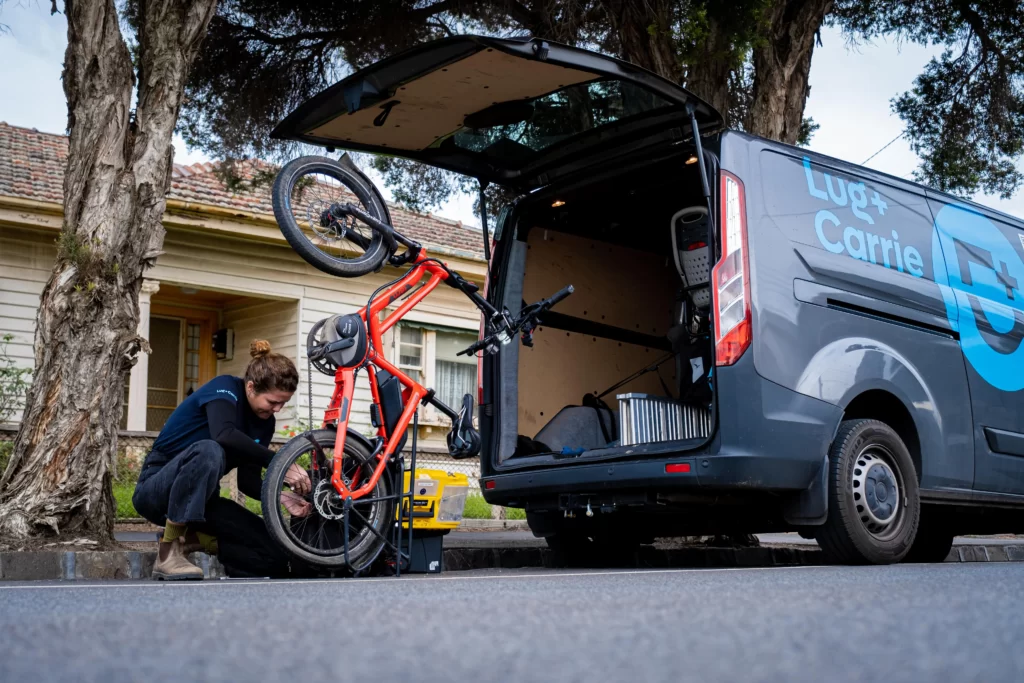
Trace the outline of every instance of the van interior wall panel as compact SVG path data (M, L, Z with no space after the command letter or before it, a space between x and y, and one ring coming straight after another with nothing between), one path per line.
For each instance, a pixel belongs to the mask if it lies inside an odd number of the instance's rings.
M678 275L666 256L607 244L582 237L536 228L530 231L522 298L529 302L549 296L568 284L574 285L575 292L555 308L559 313L656 336L664 336L670 324L675 293L679 285ZM533 348L520 348L518 433L533 437L562 407L579 404L585 394L600 392L658 359L664 352L656 349L549 328L542 326L535 335ZM613 409L618 405L614 394L632 391L665 395L657 374L647 373L604 398ZM659 370L668 387L676 386L674 363L669 359Z

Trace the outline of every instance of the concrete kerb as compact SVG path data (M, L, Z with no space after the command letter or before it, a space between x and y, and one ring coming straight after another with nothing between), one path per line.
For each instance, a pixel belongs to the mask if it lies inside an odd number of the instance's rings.
M47 551L41 552L0 552L0 581L60 580L65 581L88 580L125 580L150 578L156 552L126 551ZM755 548L719 548L689 547L670 549L644 548L637 554L633 568L685 568L809 566L826 564L819 549L762 545ZM481 569L555 568L554 557L545 547L489 547L485 548L447 548L444 552L444 567L447 572ZM1024 545L954 546L945 562L1024 562ZM190 559L202 569L206 578L219 578L225 575L223 567L217 559L204 553L194 553Z

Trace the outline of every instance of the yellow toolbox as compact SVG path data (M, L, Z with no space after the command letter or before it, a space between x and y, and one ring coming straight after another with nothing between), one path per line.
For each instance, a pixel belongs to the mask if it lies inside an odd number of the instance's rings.
M413 489L414 497L413 503L412 524L414 530L435 531L449 531L458 527L462 519L468 491L468 479L465 474L448 472L440 469L416 469ZM409 523L409 501L407 497L402 500L401 517L406 529ZM409 490L410 470L404 472L403 493Z
M461 524L468 491L468 479L466 475L435 469L417 469L413 482L412 526L409 565L401 571L412 573L441 573L444 569L443 537ZM404 529L410 528L409 498L402 498L401 519ZM411 473L407 470L404 474L403 494L408 491ZM396 518L400 515L396 509Z

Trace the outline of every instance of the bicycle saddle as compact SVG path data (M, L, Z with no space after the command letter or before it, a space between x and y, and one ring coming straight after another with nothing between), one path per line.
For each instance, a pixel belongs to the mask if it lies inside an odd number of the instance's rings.
M447 443L450 455L456 459L463 459L473 457L479 454L481 446L481 436L473 427L473 399L471 394L465 394L463 400L458 419L453 421L452 429L447 436Z

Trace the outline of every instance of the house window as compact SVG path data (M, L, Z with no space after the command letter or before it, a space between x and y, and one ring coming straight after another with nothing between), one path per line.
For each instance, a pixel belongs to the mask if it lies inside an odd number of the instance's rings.
M475 356L455 355L477 341L477 335L464 333L437 331L436 335L435 348L435 376L434 385L439 399L447 405L458 410L465 394L475 395L475 389L477 377L477 364Z
M424 380L424 331L419 328L406 325L402 325L399 332L398 343L398 367L415 381L422 384Z
M438 399L454 409L458 409L465 394L475 395L477 375L477 362L475 356L457 356L458 352L466 348L477 340L478 335L472 332L448 328L438 328L402 322L395 333L392 358L397 358L397 366L418 382L435 390ZM422 413L427 422L438 421L447 423L447 418L442 418L431 406Z

